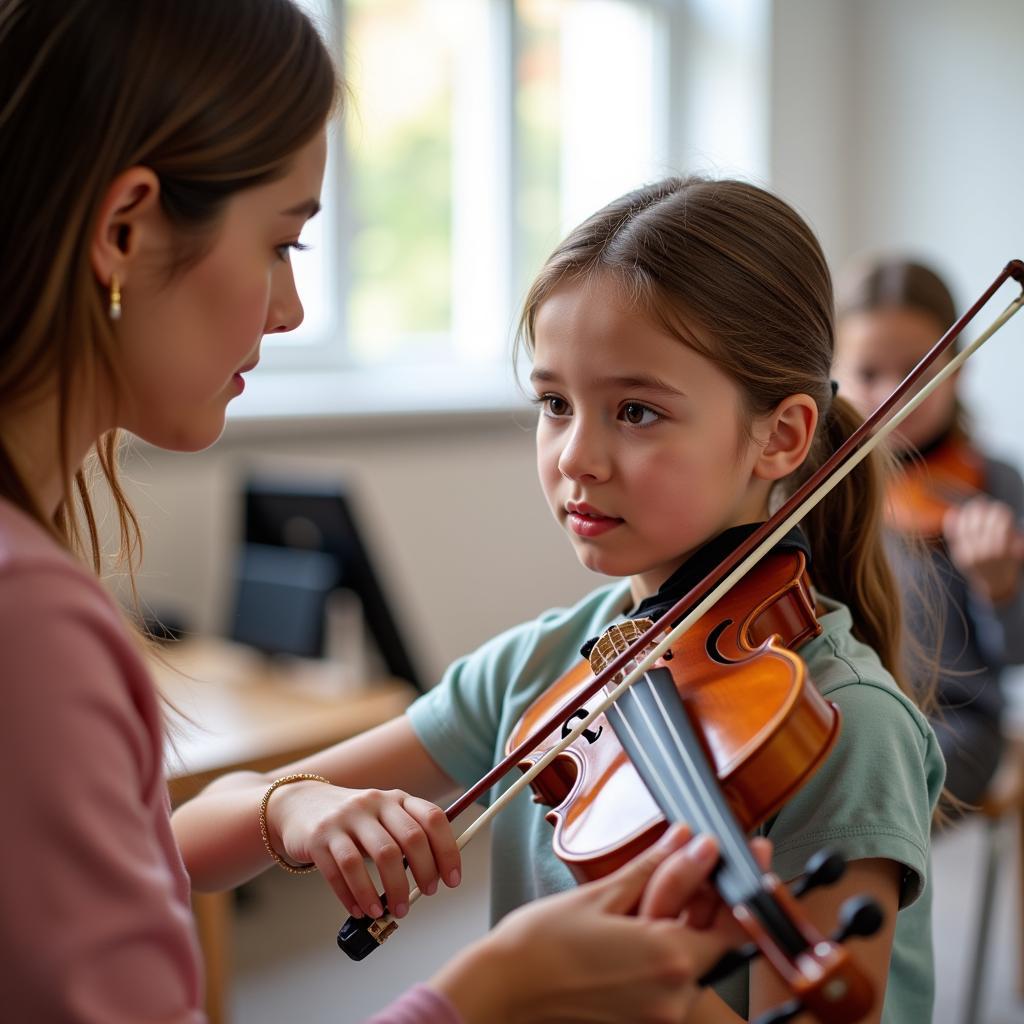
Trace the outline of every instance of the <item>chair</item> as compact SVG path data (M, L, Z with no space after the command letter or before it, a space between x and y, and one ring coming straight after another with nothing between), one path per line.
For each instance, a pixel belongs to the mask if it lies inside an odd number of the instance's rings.
M978 811L984 822L985 841L984 875L976 925L974 954L970 965L963 1024L981 1024L981 1000L992 922L992 914L997 876L1001 862L1005 860L1010 821L1017 830L1018 854L1014 868L1021 884L1017 899L1023 902L1018 908L1018 929L1024 928L1024 736L1016 735L1008 738L1006 750ZM1024 995L1024 930L1018 936L1018 986Z

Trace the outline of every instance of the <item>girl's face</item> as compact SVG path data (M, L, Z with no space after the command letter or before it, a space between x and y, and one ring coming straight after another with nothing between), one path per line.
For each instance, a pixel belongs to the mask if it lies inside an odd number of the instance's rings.
M853 313L843 317L838 326L833 373L843 394L864 417L874 411L891 393L942 335L943 328L936 318L916 308L885 307L869 311ZM891 437L893 447L898 451L911 447L920 448L927 446L951 426L955 415L956 379L955 375L938 387L901 425ZM952 357L946 354L935 371Z
M740 389L712 362L624 305L614 285L599 280L592 283L570 283L555 290L537 310L532 381L541 407L537 431L538 471L553 516L566 529L582 565L609 576L633 576L633 596L638 600L654 592L692 551L730 526L765 519L770 482L753 478L752 469L760 449L742 430Z
M318 208L326 154L326 134L322 132L296 153L286 175L273 182L237 193L227 203L213 245L198 262L167 282L171 233L153 237L141 266L123 284L123 315L118 324L125 382L116 424L160 447L180 451L200 450L212 444L222 433L227 403L244 390L243 373L257 365L263 335L292 330L302 322L303 310L295 288L289 250L297 242L302 225Z

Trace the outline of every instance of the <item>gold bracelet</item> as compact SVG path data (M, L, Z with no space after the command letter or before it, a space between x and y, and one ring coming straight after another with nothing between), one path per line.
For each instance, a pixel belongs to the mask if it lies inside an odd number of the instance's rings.
M270 840L267 822L267 810L270 797L277 788L283 785L300 781L318 781L330 785L329 780L319 775L310 773L297 773L278 778L270 786L265 793L260 804L259 817L259 828L264 845L271 858L283 869L293 874L306 874L316 870L316 865L312 862L299 865L291 864L273 848Z

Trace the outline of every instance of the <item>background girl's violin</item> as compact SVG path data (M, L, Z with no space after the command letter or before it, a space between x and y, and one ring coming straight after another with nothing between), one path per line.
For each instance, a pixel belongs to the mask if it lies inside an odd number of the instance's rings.
M948 510L984 493L984 461L966 440L953 432L917 459L901 461L900 470L888 486L886 514L888 525L899 533L932 542L942 539L943 521Z

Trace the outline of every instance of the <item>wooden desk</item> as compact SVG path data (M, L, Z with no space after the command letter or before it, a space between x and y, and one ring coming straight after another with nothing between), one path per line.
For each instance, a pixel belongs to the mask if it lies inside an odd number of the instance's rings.
M169 712L167 772L172 803L176 805L196 794L214 778L233 770L267 771L400 715L415 694L408 684L395 680L383 680L361 687L342 686L327 665L274 664L251 650L216 640L191 640L162 650L166 663L154 662L153 669L160 692L180 714ZM193 903L206 971L207 1011L211 1024L227 1024L230 980L231 893L195 894Z

